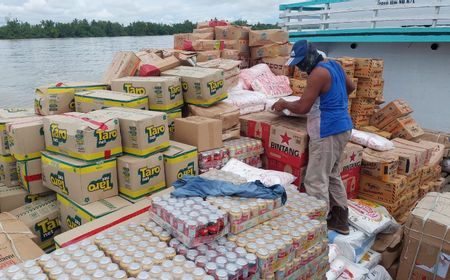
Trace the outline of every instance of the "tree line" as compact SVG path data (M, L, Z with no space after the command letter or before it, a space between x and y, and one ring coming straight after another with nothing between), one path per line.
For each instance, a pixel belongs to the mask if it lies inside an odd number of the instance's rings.
M106 21L101 21L91 20L93 21L75 19L71 22L67 23L56 22L49 20L44 20L37 24L32 24L15 19L7 21L6 25L0 27L0 39L20 39L43 38L66 38L89 37L106 37L131 36L170 35L180 33L191 33L197 24L188 20L181 23L169 24L138 21L125 25L116 22ZM252 29L258 30L263 29L278 28L277 25L258 23L254 25L249 25L246 20L239 20L232 23L239 25L247 25L252 27Z

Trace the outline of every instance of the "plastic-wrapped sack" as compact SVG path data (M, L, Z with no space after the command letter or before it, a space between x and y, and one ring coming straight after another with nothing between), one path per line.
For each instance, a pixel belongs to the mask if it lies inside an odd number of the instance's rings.
M272 112L273 113L278 114L295 117L306 117L306 115L301 115L295 114L290 111L287 109L283 110L282 112L278 112L274 110L272 110L272 106L281 98L269 98L267 99L266 100L266 111ZM283 99L289 102L292 102L300 100L300 97L296 96L285 96L287 97L282 97L282 99Z
M356 228L370 236L373 236L381 232L395 232L399 226L384 207L380 205L370 201L359 199L353 199L348 201L349 217L349 223Z
M276 75L272 72L267 64L261 63L247 69L242 69L239 75L240 78L243 82L243 89L250 90L252 89L252 82L258 77L264 76L265 77L276 77Z
M367 276L366 277L367 280L392 280L392 278L387 271L383 266L378 265L371 270L370 270Z
M223 101L224 102L237 107L240 109L240 115L244 115L252 113L264 111L266 104L266 96L262 93L245 90L240 90L236 91L232 91L228 93L228 98Z
M342 235L334 231L328 231L328 235L329 243L334 244L339 248L340 255L346 257L347 259L356 263L360 261L366 253L371 248L375 241L376 235L368 236L363 232L351 226L349 227L350 232L349 235Z
M290 86L290 79L286 76L271 76L261 75L252 81L251 86L253 90L258 91L264 93L267 97L271 98L288 96L292 94L292 90Z
M394 149L394 144L389 140L383 137L376 134L357 130L353 128L350 141L354 143L380 151L386 151Z
M370 270L377 266L380 262L382 257L381 254L371 249L369 249L364 255L359 262L359 264L366 268Z
M246 164L236 159L230 159L228 162L221 170L233 173L238 175L244 178L249 182L253 182L258 180L262 182L266 186L272 186L278 184L284 186L288 186L293 183L297 178L291 174L284 172L260 169Z
M329 251L328 252L329 261L330 263L334 261L339 255L342 255L342 252L339 247L335 244L328 244Z
M326 274L327 280L342 280L346 279L363 280L369 272L369 270L357 264L350 261L342 256L338 256L330 265L330 270Z

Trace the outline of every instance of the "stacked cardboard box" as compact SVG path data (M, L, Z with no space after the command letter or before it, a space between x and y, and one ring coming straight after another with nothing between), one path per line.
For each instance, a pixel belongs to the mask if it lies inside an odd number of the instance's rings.
M350 92L349 97L348 104L349 112L352 113L352 105L353 101L357 98L358 83L358 79L355 75L355 71L356 63L354 58L348 57L341 57L339 58L331 58L334 60L339 63L342 67L347 76L351 79L355 87L355 89L351 94ZM358 99L357 101L356 99L355 103L359 103ZM354 107L356 108L354 109L360 109L358 108Z
M411 107L403 100L399 99L391 102L384 107L378 111L372 116L370 120L370 124L375 127L384 131L390 132L393 138L398 137L410 140L414 138L419 137L424 133L422 129L415 121L410 115L413 111Z
M134 76L138 69L140 62L139 57L133 52L127 51L129 52L120 52L116 53L111 63L108 67L103 77L102 82L106 84L110 84L113 79L129 76Z
M98 110L109 107L121 107L148 110L149 103L148 96L146 95L130 93L118 92L103 90L97 90L93 91L87 91L79 92L75 93L75 107L77 112L86 113L91 111Z
M236 86L239 80L239 76L240 70L239 68L240 62L235 60L225 59L216 59L205 62L201 62L196 65L200 67L207 68L222 69L224 73L224 91L227 92L232 88Z
M161 72L177 67L181 65L182 61L179 56L177 57L175 53L164 50L145 49L135 53L140 60L138 75L142 77L155 76L160 76ZM191 53L185 58L188 59L191 57ZM123 76L117 77L118 78L125 77ZM134 76L132 75L125 75L128 76Z
M194 176L199 175L198 160L198 155L197 148L193 146L188 145L173 141L171 141L169 149L163 152L164 160L165 177L167 186L170 187L176 181L183 178L183 176L187 175Z
M224 48L221 52L221 58L227 59L240 60L240 68L246 68L249 66L250 62L249 36L250 28L243 26L235 26L229 25L227 26L218 26L214 27L215 37L218 40L224 40Z

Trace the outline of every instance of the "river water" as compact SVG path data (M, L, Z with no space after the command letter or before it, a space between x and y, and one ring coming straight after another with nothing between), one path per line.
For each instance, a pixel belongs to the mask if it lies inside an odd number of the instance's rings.
M103 75L115 52L123 50L136 51L143 48L168 48L173 46L173 36L145 36L143 37L121 37L87 38L47 39L5 40L0 40L0 107L23 106L32 106L34 98L34 89L39 86L57 82L80 81L99 81Z

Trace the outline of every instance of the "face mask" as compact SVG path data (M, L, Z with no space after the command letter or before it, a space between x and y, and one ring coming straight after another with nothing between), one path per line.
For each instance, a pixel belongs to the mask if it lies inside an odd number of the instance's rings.
M323 60L323 57L318 53L316 48L310 44L308 44L308 49L306 57L296 66L302 71L305 72L309 75L319 62Z

